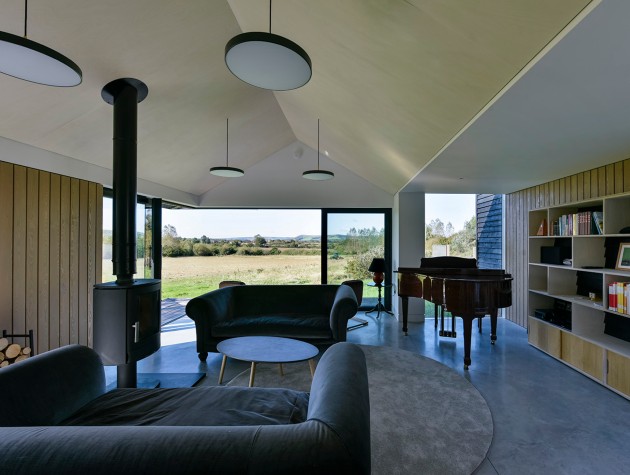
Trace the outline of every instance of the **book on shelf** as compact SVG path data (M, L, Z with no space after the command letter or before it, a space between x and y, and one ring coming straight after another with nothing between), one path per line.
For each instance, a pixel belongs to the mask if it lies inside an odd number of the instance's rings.
M590 235L600 235L604 234L603 223L603 211L582 211L575 213L562 215L552 222L552 236L567 236Z
M630 312L629 306L630 298L630 283L626 282L613 282L608 285L608 309L620 313L629 314Z
M598 211L593 211L592 214L592 219L594 223L596 232L592 234L597 234L602 235L604 234L603 213L604 212Z

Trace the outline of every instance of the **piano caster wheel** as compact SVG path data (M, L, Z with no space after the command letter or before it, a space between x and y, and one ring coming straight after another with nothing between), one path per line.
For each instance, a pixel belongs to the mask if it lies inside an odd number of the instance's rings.
M469 365L465 364L464 365L464 370L468 370L469 369Z
M408 336L408 332L404 332L404 336Z
M495 344L495 340L491 340L491 345L494 345Z

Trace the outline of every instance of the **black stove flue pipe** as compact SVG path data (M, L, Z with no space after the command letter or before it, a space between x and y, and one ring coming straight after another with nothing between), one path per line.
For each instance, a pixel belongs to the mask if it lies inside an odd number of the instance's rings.
M121 285L133 283L133 276L136 272L136 212L137 190L137 105L148 96L148 87L142 81L131 78L121 78L108 83L101 91L102 98L114 107L113 122L113 246L112 254L113 266L113 274L117 276L116 283Z

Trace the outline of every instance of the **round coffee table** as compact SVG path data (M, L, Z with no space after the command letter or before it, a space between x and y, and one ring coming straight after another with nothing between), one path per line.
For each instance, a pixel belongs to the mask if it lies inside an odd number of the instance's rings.
M223 356L218 383L222 384L227 357L242 361L251 362L251 369L249 387L253 387L257 363L280 363L280 372L283 376L282 363L291 363L309 360L311 374L313 378L315 368L313 358L318 355L319 351L316 347L308 343L290 338L262 336L250 336L233 338L222 341L217 345L217 349Z

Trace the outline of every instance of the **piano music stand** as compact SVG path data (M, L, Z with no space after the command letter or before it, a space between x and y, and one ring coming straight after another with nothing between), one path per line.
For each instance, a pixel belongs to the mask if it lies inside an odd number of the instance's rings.
M377 287L378 291L377 304L374 308L366 312L365 311L366 315L372 313L376 311L377 313L377 319L380 318L380 313L385 313L389 314L393 316L393 312L389 311L385 307L382 303L382 299L381 288L388 288L392 286L392 284L387 284L371 282L366 285L373 287Z

